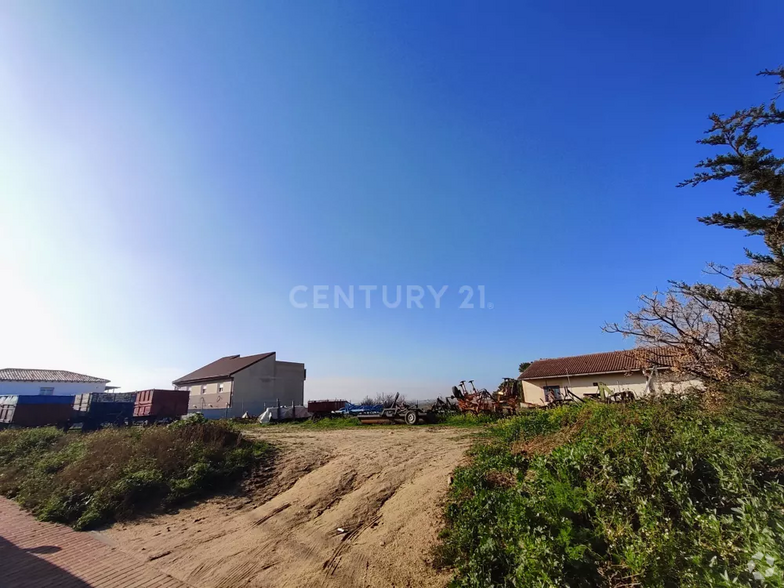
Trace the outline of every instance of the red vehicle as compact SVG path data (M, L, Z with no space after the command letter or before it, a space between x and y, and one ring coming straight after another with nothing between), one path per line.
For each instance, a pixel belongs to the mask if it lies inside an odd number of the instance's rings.
M176 420L187 413L189 390L176 390L152 389L137 392L133 415L135 420L151 422Z
M316 420L332 416L333 412L343 409L348 402L345 400L317 400L313 401L308 401L307 409L309 413L311 413L314 420Z

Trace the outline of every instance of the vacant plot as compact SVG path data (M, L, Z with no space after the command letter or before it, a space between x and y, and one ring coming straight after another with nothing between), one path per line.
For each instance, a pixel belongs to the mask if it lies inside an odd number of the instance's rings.
M430 564L432 546L436 544L449 477L471 443L472 430L441 427L398 427L358 427L339 430L314 430L279 427L246 430L247 435L270 440L281 449L273 472L251 497L211 500L175 514L114 527L103 534L120 548L147 557L166 572L196 587L281 586L338 586L342 587L393 586L444 586L450 574L435 571Z

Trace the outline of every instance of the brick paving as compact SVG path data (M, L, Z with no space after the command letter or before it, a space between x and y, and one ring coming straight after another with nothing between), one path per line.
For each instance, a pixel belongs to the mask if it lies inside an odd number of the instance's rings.
M188 585L155 568L152 564L137 559L96 538L93 533L77 532L65 526L37 521L11 501L0 497L0 588L192 588Z

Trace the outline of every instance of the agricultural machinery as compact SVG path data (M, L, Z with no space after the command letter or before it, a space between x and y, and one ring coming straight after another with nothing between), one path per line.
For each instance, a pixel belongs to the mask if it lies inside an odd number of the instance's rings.
M400 393L397 393L394 399L389 406L382 406L380 412L366 412L355 415L364 423L382 423L403 422L408 425L415 425L421 422L425 422L432 421L433 413L432 409L428 411L421 409L417 406L413 406L399 400Z

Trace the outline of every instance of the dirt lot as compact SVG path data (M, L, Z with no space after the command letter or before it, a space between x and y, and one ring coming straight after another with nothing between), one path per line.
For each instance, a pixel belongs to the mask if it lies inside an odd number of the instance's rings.
M266 482L255 491L252 499L217 498L176 513L136 523L115 526L102 534L119 548L149 560L172 575L198 588L251 586L266 587L363 587L444 586L449 576L430 567L430 551L441 525L441 505L451 472L460 461L471 440L471 431L441 427L365 427L332 431L280 427L248 432L274 442L282 451Z

